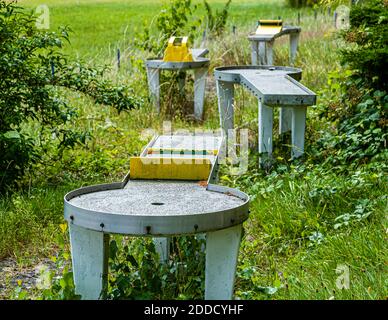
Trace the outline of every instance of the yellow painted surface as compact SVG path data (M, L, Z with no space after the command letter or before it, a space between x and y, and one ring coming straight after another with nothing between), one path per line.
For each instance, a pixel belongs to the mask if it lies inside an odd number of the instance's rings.
M207 180L210 174L212 165L210 159L199 159L177 158L158 158L136 157L130 157L130 179L154 179L185 180Z
M188 37L171 37L168 42L168 45L165 51L163 61L170 62L192 62L193 60L192 52L191 51L188 47Z
M282 20L259 20L259 25L256 31L256 34L259 35L273 35L278 33L281 32L282 28Z

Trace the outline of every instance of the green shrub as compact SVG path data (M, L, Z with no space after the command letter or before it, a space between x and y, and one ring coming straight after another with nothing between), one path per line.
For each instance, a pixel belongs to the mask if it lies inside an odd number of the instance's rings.
M207 28L209 30L210 34L215 36L219 36L224 32L229 13L230 3L231 5L231 0L228 0L225 4L224 9L223 7L222 11L218 11L218 10L214 13L209 4L206 0L204 0L204 5L206 10L206 14Z
M155 251L154 245L150 239L144 239L138 238L131 241L124 239L119 242L114 239L110 243L110 255L109 264L110 272L107 299L202 299L204 291L204 281L205 257L202 247L205 245L204 240L197 240L194 236L183 237L173 238L172 245L171 258L167 264L160 264L158 255Z
M78 300L82 297L75 293L75 286L73 278L73 273L70 268L69 240L69 235L67 231L67 224L60 224L60 232L57 236L58 253L50 258L56 268L52 268L42 265L39 271L39 276L33 289L33 294L23 288L23 284L21 280L18 281L18 285L14 289L11 298L15 300L27 300L31 299L44 300Z
M0 192L13 185L31 164L38 161L46 145L57 145L58 149L72 148L77 144L85 142L90 133L78 130L72 126L72 122L77 116L77 110L66 101L67 90L77 91L89 95L98 103L114 106L120 111L139 106L141 101L133 97L131 90L123 86L116 86L103 78L106 69L87 67L69 60L60 52L65 42L69 41L68 29L61 29L59 33L47 32L37 29L34 16L11 2L0 0Z
M388 59L388 2L381 0L369 0L357 5L352 6L350 13L350 28L343 33L343 38L349 43L353 45L349 48L342 51L342 62L355 71L353 77L362 86L384 90L386 88L388 77L387 63Z
M165 5L157 16L156 21L156 26L158 33L154 34L152 31L152 25L144 25L141 32L137 34L134 43L135 47L150 53L152 55L159 57L163 55L168 39L172 36L182 36L184 35L189 37L189 41L192 43L200 25L202 23L201 19L194 19L193 14L197 9L198 5L193 5L191 0L172 0L167 4Z
M348 71L334 72L329 77L330 90L336 95L321 111L321 116L333 123L335 130L325 132L318 142L318 156L336 164L368 162L375 158L379 160L386 158L387 154L387 139L388 135L387 126L388 96L386 90L387 74L386 61L388 61L388 16L387 3L382 0L370 0L358 5L353 6L350 12L350 28L340 34L350 45L341 51L343 65Z

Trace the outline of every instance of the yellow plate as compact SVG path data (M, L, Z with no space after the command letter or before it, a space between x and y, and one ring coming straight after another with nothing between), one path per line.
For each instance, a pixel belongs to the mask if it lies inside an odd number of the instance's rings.
M198 159L186 158L171 158L173 157L163 158L131 157L130 162L130 179L147 179L154 180L152 179L184 180L207 180L210 174L212 165L210 160L205 158Z

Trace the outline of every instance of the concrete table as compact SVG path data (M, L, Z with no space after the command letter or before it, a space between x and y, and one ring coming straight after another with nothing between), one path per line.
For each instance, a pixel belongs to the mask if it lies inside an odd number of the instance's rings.
M251 43L251 61L252 65L273 65L273 47L275 40L280 37L285 35L289 35L290 41L290 47L289 60L291 65L293 65L296 57L301 29L300 27L296 26L284 26L280 32L275 34L271 34L265 35L262 34L258 35L254 33L248 35L248 39Z
M109 235L114 234L155 237L206 233L206 264L205 299L231 299L233 294L234 280L243 222L248 218L249 196L235 189L210 184L207 189L196 182L174 181L130 180L126 182L100 185L82 188L71 192L65 196L65 218L69 224L73 268L76 291L84 299L99 299L107 286Z
M164 62L163 59L150 59L146 61L148 83L150 95L157 111L160 112L160 73L162 70L173 71L179 71L179 86L182 95L184 91L186 72L192 70L194 71L194 117L199 120L203 118L203 111L205 95L206 79L209 63L210 65L210 60L203 57L208 53L208 49L192 49L192 54L195 61L189 62Z
M234 128L234 84L240 84L251 92L258 100L258 109L259 153L266 154L269 159L272 153L273 125L273 107L281 107L279 131L282 133L291 130L292 147L291 158L296 158L302 155L304 151L304 141L306 114L307 106L315 105L316 99L316 94L298 82L301 77L301 70L296 68L286 67L252 66L235 66L233 67L224 67L216 68L214 73L217 83L217 87L218 103L220 115L220 124L225 133ZM262 163L265 157L262 157Z

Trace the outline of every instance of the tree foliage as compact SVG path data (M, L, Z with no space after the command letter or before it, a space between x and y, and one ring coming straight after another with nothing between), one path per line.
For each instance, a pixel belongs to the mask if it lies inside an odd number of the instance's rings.
M387 126L388 96L386 91L388 51L387 47L388 31L388 19L387 2L382 0L368 0L359 5L352 6L350 13L350 27L342 33L342 37L350 45L342 51L342 63L347 70L343 72L336 72L330 75L329 82L332 91L337 92L336 98L332 100L320 114L335 124L335 133L328 132L317 142L321 149L320 155L337 164L344 163L351 163L368 162L375 158L379 159L386 156L388 131Z
M352 6L350 14L350 28L343 35L344 39L349 43L354 45L342 52L342 62L349 65L350 68L355 71L354 77L363 78L363 85L372 88L385 89L387 84L388 76L388 70L386 65L388 60L388 5L387 1L379 0L369 0L357 5Z
M32 13L26 11L12 2L0 0L0 191L11 185L20 177L31 164L39 160L44 143L56 144L60 149L74 146L79 143L84 143L88 136L88 132L83 132L71 127L71 122L77 115L77 109L66 100L67 89L89 95L98 103L114 106L120 111L138 107L142 102L133 97L131 90L123 86L117 86L103 77L105 68L92 68L70 60L61 52L62 46L69 41L69 29L63 28L56 32L41 31L36 28L36 19Z

